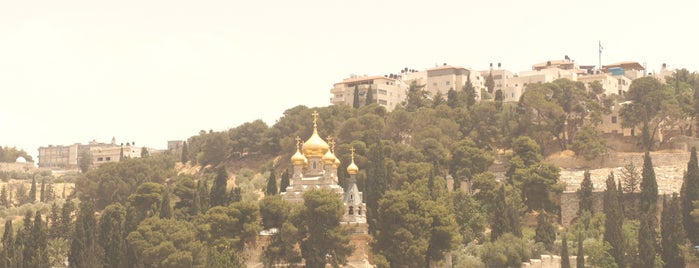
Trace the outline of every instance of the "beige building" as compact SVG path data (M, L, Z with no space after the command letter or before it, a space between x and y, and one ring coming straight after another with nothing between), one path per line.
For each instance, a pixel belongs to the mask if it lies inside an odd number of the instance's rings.
M365 104L368 91L372 90L374 102L379 104L387 109L387 111L391 111L405 100L407 87L397 76L392 77L380 76L352 76L346 79L341 82L335 83L330 92L331 94L330 103L336 105L342 104L352 106L354 101L354 93L355 87L359 90L359 95L360 107Z
M44 147L39 147L38 151L38 166L42 168L70 168L77 167L79 154L81 148L80 144L76 143L76 144L65 146L58 145L58 146L51 145Z
M40 147L38 157L39 161L38 165L40 168L71 169L77 168L81 153L87 151L91 153L93 166L97 166L109 162L118 162L122 154L122 147L124 158L134 158L141 157L141 147L136 147L133 143L121 144L117 144L114 137L110 143L102 143L94 140L85 145L78 143L66 146L60 146L50 145L46 147ZM149 152L155 151L150 149Z
M600 73L598 74L593 74L589 75L579 76L577 80L584 83L589 91L590 89L590 84L594 82L599 82L604 90L604 94L608 96L615 94L621 96L627 92L631 83L631 79L627 77L622 75L614 76L610 73Z
M462 90L469 78L476 91L476 99L481 100L481 90L485 88L484 78L479 73L463 67L446 65L426 70L425 90L433 97L438 92L442 93L445 98L449 90Z
M602 66L602 72L609 72L616 76L617 75L622 75L626 77L631 80L633 80L645 76L646 68L637 62L628 61L624 62L620 62Z

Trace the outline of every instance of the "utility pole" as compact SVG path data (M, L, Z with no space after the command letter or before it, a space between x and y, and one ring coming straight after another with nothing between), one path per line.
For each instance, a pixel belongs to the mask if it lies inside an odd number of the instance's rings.
M602 70L602 66L601 62L602 52L603 48L601 44L601 39L598 44L599 46L599 57L598 61L599 59L598 65L599 63L598 67L600 71Z

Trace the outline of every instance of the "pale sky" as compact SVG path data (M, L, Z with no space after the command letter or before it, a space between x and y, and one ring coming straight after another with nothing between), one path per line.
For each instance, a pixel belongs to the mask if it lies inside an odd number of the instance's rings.
M602 65L623 60L646 63L650 71L658 70L663 62L670 67L699 71L698 1L657 1L654 5L639 1L519 1L382 1L378 0L250 1L192 1L162 0L144 1L46 0L26 1L0 0L0 146L17 146L35 157L39 146L84 143L93 140L109 142L113 136L120 142L135 141L137 145L165 149L167 140L185 139L196 134L202 129L220 131L260 118L271 125L288 109L297 105L328 106L331 86L352 74L382 75L397 72L404 67L422 70L444 63L483 70L492 62L514 72L530 69L532 64L568 56L581 65L596 65L598 61L598 41L603 45Z

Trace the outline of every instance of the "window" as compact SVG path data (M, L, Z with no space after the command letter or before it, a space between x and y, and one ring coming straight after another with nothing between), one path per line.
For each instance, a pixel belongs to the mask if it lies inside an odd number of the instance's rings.
M386 105L387 105L387 101L385 100L379 100L379 104Z
M101 157L97 158L97 161L103 161L103 159L104 158Z
M446 81L445 84L445 85L449 86L447 85L450 85L450 81Z
M348 213L349 215L353 215L354 213L353 208L351 205L349 208L349 212Z
M616 124L617 122L617 116L612 116L611 119L612 124Z
M358 215L362 215L362 207L360 207L362 206L358 207Z
M111 157L106 157L106 161L110 161L111 159Z
M387 90L379 90L378 93L383 95L387 95L388 91L387 93Z

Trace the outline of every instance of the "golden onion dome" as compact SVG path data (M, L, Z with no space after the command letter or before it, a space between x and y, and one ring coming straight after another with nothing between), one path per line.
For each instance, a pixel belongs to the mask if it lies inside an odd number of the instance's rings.
M334 162L333 165L334 168L338 168L339 167L341 163L339 159L339 158L336 157Z
M291 161L293 165L299 165L306 164L308 160L307 159L300 151L299 146L300 148L300 139L297 135L296 140L296 153L291 157Z
M313 133L309 139L303 144L302 148L302 152L306 157L311 158L320 158L324 156L329 150L329 145L318 135L316 122L318 113L314 111L313 116L314 114L314 120Z
M301 165L307 162L307 160L305 156L297 149L296 153L291 157L291 161L293 165Z
M353 146L351 149L351 162L349 166L347 167L347 171L350 175L354 175L358 173L359 169L357 165L354 162L354 154L355 150Z
M332 151L329 150L323 155L322 160L324 163L325 164L330 165L335 163L336 158L332 152Z
M358 166L352 161L350 165L347 168L347 172L351 175L357 174L359 170Z

